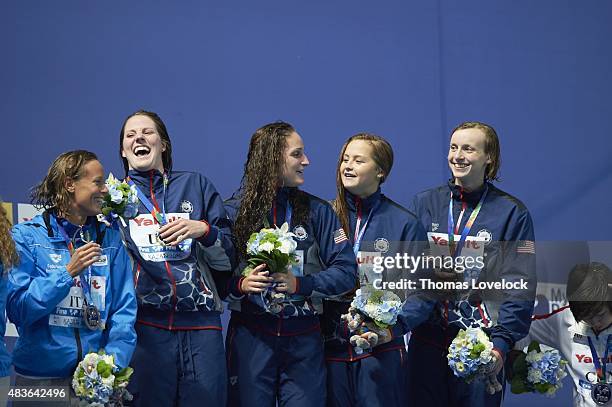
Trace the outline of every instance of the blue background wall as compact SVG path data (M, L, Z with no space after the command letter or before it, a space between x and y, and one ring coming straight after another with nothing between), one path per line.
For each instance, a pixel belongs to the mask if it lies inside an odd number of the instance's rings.
M612 24L612 3L592 0L441 1L348 1L239 0L223 2L185 0L173 3L162 1L0 1L0 120L2 124L1 199L27 203L28 188L40 180L54 157L68 149L85 148L98 153L107 170L121 175L117 138L123 118L140 107L155 111L165 120L173 140L175 168L203 172L213 180L224 197L238 187L250 135L258 127L277 118L293 123L302 135L312 164L307 171L305 189L326 198L333 197L335 160L343 140L358 131L373 131L388 138L396 150L396 164L384 192L404 205L416 192L444 181L448 175L445 157L450 130L461 121L473 119L492 123L502 139L502 188L521 198L532 211L539 240L610 240L612 183L612 105L608 99L612 91ZM545 405L546 398L519 398Z

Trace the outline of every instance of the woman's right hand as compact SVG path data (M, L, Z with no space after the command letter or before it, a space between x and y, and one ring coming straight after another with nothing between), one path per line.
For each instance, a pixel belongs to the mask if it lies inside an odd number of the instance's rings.
M66 267L66 269L71 276L74 277L81 273L85 269L97 261L98 261L102 253L100 245L94 242L90 242L77 249L72 253L70 261Z
M267 266L266 264L261 264L254 269L248 276L244 277L241 281L240 288L243 293L248 294L255 294L263 292L267 288L272 284L273 280L272 278L268 276L269 272L268 270L265 270Z

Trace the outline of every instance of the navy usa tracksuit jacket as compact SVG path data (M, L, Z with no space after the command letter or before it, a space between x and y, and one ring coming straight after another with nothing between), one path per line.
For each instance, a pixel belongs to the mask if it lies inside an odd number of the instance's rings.
M461 210L466 209L454 238L456 242L469 217L486 189L488 194L467 238L475 238L461 254L465 253L470 248L483 250L484 266L477 281L526 281L528 290L490 290L477 293L468 302L440 301L428 321L413 331L408 349L409 399L416 405L469 405L474 406L499 405L502 396L500 392L493 396L486 395L482 383L466 384L453 376L446 359L448 346L461 327L470 322L477 323L487 331L494 345L504 356L529 330L536 284L534 233L531 216L522 202L488 182L479 190L467 193L449 181L449 183L417 194L412 203L411 207L427 232L431 250L448 245L448 218L449 204L452 194L454 223L458 221Z
M325 404L325 369L320 327L318 316L323 310L323 299L349 292L356 287L356 260L350 244L331 206L327 202L306 193L310 208L308 221L299 225L292 219L290 230L296 234L297 252L301 264L292 267L297 281L297 290L290 304L286 305L279 315L270 314L240 291L241 275L244 264L237 268L228 288L230 305L232 312L226 347L230 380L229 395L230 405L273 405L277 399L279 405L304 406L317 406ZM286 219L290 188L281 188L275 200L276 212L276 222L279 228ZM229 217L235 220L240 204L240 197L233 197L225 203ZM275 224L272 210L267 219L270 225Z
M205 177L197 173L172 171L167 175L167 185L164 186L164 176L156 170L141 172L130 170L128 175L138 188L160 212L165 213L168 223L182 218L208 222L209 232L197 240L187 239L177 246L166 246L157 241L156 234L159 225L144 204L140 203L138 215L123 229L127 245L135 263L134 281L138 303L137 326L138 342L132 363L135 372L130 385L135 397L135 405L172 405L177 401L182 405L196 405L204 397L220 405L225 404L227 379L225 367L220 313L224 310L213 279L215 274L230 274L235 257L228 220L220 196L211 182ZM168 372L160 375L160 369Z
M328 406L404 406L408 395L405 390L406 370L406 355L403 335L428 318L434 303L415 296L417 290L412 290L392 331L393 337L390 342L374 347L372 351L357 355L348 341L351 335L345 322L340 320L340 315L347 313L353 295L326 302L325 313L321 316L325 335L325 349L328 372ZM409 267L393 268L374 271L375 257L393 257L400 255L418 256L422 254L427 237L423 228L414 214L383 195L379 189L369 197L362 199L346 191L345 195L349 213L349 238L353 247L358 239L357 219L362 230L366 221L365 230L359 243L358 261L361 282L371 284L376 280L387 282L399 282L403 280L415 280L421 273ZM392 290L405 301L408 289Z

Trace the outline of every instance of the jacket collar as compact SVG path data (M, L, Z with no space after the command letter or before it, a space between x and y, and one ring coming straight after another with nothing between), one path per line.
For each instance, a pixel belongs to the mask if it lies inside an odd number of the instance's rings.
M69 238L72 239L78 232L81 226L73 224L66 219L61 217L58 217L54 211L49 212L49 222L53 236L49 236L52 241L64 241L64 238L61 233L59 229L60 224L64 230ZM96 220L95 217L88 217L85 224L83 226L83 230L88 232L91 237L95 237L95 224Z
M379 187L376 192L369 196L365 198L360 198L357 196L350 193L349 191L345 190L345 196L348 208L352 211L356 211L358 203L360 206L362 211L368 211L380 200L383 195Z
M128 177L134 181L138 185L142 186L146 186L147 191L151 186L151 181L154 189L163 188L164 174L155 169L152 169L147 171L128 170Z
M582 337L600 338L604 338L606 341L608 336L612 334L612 326L610 326L596 335L590 326L582 321L579 321L569 327L568 330L570 334L584 336Z
M464 201L471 205L476 205L480 199L486 187L490 187L490 183L486 182L478 189L473 191L467 192L461 187L455 184L454 183L453 179L450 179L447 184L449 189L451 192L454 199L460 201Z
M297 189L296 187L282 187L277 190L277 191L275 199L276 203L280 205L285 206L289 198L289 194Z

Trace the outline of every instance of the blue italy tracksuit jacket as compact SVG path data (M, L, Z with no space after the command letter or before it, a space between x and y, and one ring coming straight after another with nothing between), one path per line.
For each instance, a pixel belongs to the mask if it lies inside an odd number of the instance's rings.
M132 170L127 173L142 193L161 211L165 213L169 222L182 218L208 222L210 229L208 234L196 240L187 239L178 246L169 247L159 244L156 237L158 223L144 205L140 203L138 216L130 221L124 230L128 247L136 263L134 280L138 302L138 313L137 322L167 330L214 329L221 330L220 314L223 308L212 277L215 272L231 272L234 253L229 227L222 200L211 182L205 177L197 173L173 171L168 175L168 184L164 187L164 175L155 170L140 172Z
M7 310L9 318L17 327L19 335L13 354L13 362L17 373L31 377L64 378L72 375L77 364L86 353L105 349L106 353L114 355L116 364L121 367L127 367L136 344L134 325L136 314L136 302L132 280L130 260L121 240L119 232L98 223L91 217L83 230L102 246L102 257L91 266L90 297L100 312L103 329L92 330L85 326L82 313L83 295L80 277L72 278L65 268L70 260L70 253L66 242L58 230L58 221L62 224L69 238L78 233L77 226L46 212L29 221L16 225L12 231L20 259L19 264L8 272L8 287ZM84 270L82 274L89 281L89 270Z

